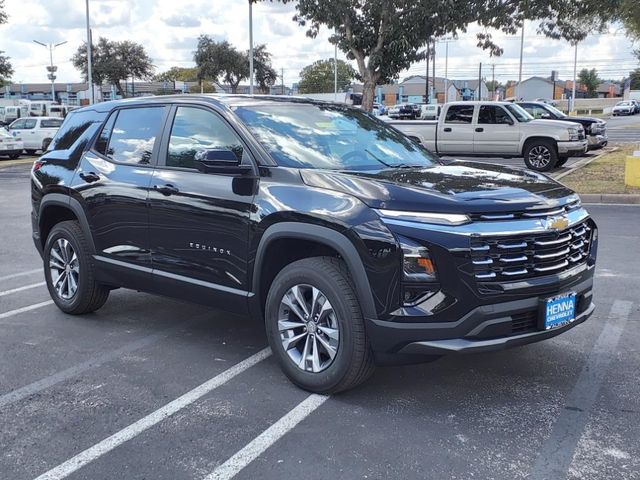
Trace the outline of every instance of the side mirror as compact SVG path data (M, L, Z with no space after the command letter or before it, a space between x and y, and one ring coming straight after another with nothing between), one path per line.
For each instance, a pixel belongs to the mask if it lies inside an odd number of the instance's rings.
M238 147L234 149L217 149L203 150L196 153L195 158L196 166L198 170L204 173L235 174L245 174L252 171L251 165L241 165L242 153L242 148Z

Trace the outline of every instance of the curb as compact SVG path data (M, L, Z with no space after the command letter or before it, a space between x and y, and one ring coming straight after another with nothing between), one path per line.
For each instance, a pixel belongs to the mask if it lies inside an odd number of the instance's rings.
M552 177L556 181L561 179L566 176L574 172L607 154L617 151L620 148L614 147L608 150L605 146L601 152L596 155L578 161L571 166L568 170L561 173Z
M608 204L631 205L640 205L640 194L579 194L580 198L583 203L599 203Z
M28 157L28 158L12 160L0 160L0 169L18 165L26 165L31 164L38 158L36 157Z

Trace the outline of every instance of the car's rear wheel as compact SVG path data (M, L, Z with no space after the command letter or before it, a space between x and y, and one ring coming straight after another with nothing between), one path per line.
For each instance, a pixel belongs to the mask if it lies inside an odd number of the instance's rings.
M17 154L13 154L8 157L12 160L16 160L15 159L19 158L20 154L18 152Z
M556 147L552 141L546 140L531 141L525 148L524 153L524 161L528 168L538 171L548 171L554 169L558 160L558 155Z
M60 309L66 313L77 315L92 312L102 307L107 300L110 290L97 282L93 263L87 241L82 230L76 221L66 221L58 224L53 227L47 239L44 249L44 263L45 277L48 289L53 300Z
M25 150L28 155L35 155L36 151L37 150L31 149L27 149Z
M270 288L265 307L265 320L267 335L271 348L283 371L291 381L303 389L318 393L334 393L351 388L363 382L374 372L373 356L365 330L361 309L346 267L339 259L331 257L315 257L297 261L284 268L275 278Z

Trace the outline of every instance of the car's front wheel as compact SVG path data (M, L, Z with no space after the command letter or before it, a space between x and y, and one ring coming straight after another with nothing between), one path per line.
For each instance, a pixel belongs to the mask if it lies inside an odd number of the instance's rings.
M366 333L360 306L345 265L341 260L331 257L313 257L291 263L278 274L271 285L265 307L265 319L267 335L271 348L283 371L291 381L303 389L318 393L334 393L351 388L363 382L374 372L373 356Z
M540 171L549 171L553 169L558 161L558 155L556 145L551 140L537 140L529 143L524 150L524 160L527 167L533 170Z
M87 241L82 230L76 221L64 221L54 226L49 234L44 249L44 263L45 277L48 289L53 300L60 309L66 313L76 315L92 312L103 306L109 296L109 289L96 281L95 268L92 261Z

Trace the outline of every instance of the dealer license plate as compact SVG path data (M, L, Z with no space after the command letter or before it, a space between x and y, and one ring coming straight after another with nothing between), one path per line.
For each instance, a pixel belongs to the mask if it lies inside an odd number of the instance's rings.
M541 327L545 330L561 327L574 321L575 319L576 307L576 296L575 292L570 292L546 299L543 303L542 322Z

